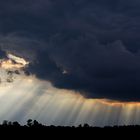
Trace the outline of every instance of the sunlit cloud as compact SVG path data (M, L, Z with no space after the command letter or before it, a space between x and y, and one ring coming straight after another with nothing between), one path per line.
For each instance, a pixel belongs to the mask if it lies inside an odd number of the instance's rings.
M16 56L11 54L7 54L7 58L4 58L0 59L0 83L6 82L10 83L14 81L17 76L18 75L23 74L25 69L26 69L27 66L28 68L29 62L24 59L25 58L18 57Z
M23 65L24 66L28 65L30 63L23 58L21 58L11 54L7 54L7 57L12 60L19 64Z
M30 63L28 62L24 59L13 55L11 54L7 54L7 59L3 58L5 59L0 60L0 67L7 70L8 69L21 69L25 67Z

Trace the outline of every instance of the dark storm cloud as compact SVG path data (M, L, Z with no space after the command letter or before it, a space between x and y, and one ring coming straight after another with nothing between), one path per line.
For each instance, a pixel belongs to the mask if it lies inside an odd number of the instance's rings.
M140 79L140 52L139 48L140 44L140 0L68 0L70 1L62 0L29 0L22 1L16 0L10 1L6 1L0 2L0 30L1 36L0 38L1 50L6 52L9 51L26 58L31 61L28 71L33 74L35 74L38 78L51 81L56 87L78 90L85 93L87 97L117 99L117 100L134 101L138 101L140 98L140 85L139 87Z

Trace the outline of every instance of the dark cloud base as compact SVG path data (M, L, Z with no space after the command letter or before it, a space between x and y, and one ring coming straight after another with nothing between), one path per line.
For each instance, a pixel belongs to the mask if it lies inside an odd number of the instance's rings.
M1 49L0 56L5 58L3 51L5 52L9 51L26 58L32 62L27 69L28 73L35 74L38 78L51 81L53 85L59 88L73 89L82 93L88 98L104 98L125 101L140 101L140 38L140 0L71 0L67 1L63 0L33 0L18 1L14 0L12 1L0 1L0 39Z

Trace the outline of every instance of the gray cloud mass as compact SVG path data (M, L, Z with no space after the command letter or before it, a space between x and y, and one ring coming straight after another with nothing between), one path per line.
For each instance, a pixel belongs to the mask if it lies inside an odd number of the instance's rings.
M41 1L33 0L26 0L22 1L16 0L0 1L0 46L1 50L0 54L3 58L4 56L3 52L9 51L26 58L31 61L28 71L33 74L35 74L38 78L51 81L54 86L61 88L71 89L80 91L88 98L104 98L125 101L139 101L140 99L140 36L140 0L68 0L39 0Z

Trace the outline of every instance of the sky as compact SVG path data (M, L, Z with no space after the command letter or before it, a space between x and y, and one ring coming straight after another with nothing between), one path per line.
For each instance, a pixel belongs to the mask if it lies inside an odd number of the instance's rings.
M0 3L0 121L6 120L17 120L23 124L29 118L38 120L44 123L58 125L76 125L86 123L97 126L112 125L135 124L140 124L139 120L140 112L140 51L139 47L140 43L140 0L62 0L23 0L1 0Z

